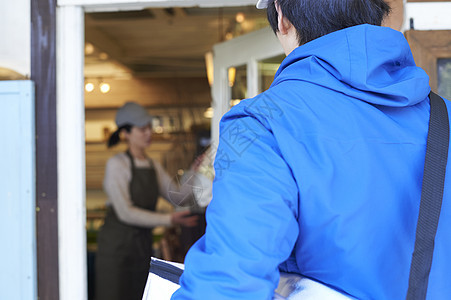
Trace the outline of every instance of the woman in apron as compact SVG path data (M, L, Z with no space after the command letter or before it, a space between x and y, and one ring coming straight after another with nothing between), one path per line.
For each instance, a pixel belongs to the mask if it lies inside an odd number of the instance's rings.
M177 212L170 214L163 214L155 212L157 199L160 195L176 204L181 204L182 199L189 199L192 194L191 188L186 184L180 191L160 164L151 160L145 153L146 148L150 145L152 132L151 123L151 117L143 107L133 102L128 102L117 111L116 122L118 129L109 139L108 146L111 147L119 142L121 131L128 145L128 150L109 159L106 168L104 182L104 189L108 197L105 222L99 233L98 240L98 249L96 257L96 300L129 300L142 299L144 289L148 273L153 241L151 229L156 226L169 226L175 224L186 226L196 226L197 217L190 216L190 211ZM169 195L170 190L179 192Z

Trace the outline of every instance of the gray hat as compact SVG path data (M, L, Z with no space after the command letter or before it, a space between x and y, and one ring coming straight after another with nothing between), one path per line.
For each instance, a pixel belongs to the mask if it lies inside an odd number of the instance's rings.
M268 2L270 1L266 0L259 0L257 3L256 7L258 8L256 9L264 9L268 7Z
M115 120L118 127L124 126L125 125L129 125L141 127L151 123L152 119L152 116L148 114L148 112L140 105L134 102L126 102L117 112Z

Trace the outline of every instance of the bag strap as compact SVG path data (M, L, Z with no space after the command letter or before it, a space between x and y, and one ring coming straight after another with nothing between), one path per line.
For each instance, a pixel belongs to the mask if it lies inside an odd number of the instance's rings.
M449 122L447 109L444 100L439 96L432 92L429 94L430 100L430 115L423 180L420 206L416 232L414 251L412 257L409 279L409 284L406 300L422 300L426 299L429 275L431 269L435 238L441 209L448 153L449 139Z

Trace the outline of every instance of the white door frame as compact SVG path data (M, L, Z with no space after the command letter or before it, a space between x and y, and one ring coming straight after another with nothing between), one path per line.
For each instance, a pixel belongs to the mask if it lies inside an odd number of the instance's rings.
M58 0L57 15L57 111L58 183L58 214L60 299L87 300L86 259L86 250L85 179L84 108L83 88L84 84L83 66L84 40L84 11L111 11L137 9L147 7L188 7L192 6L213 7L251 5L255 4L257 0ZM215 86L213 93L215 112L212 125L217 128L220 117L227 109L229 92L224 83L227 67L247 63L249 75L253 76L257 74L257 60L261 59L256 48L252 59L245 58L238 52L232 52L237 61L231 62L222 61L219 56L224 57L222 53L228 46L241 41L237 39L229 44L219 45L214 49L217 54L215 76L220 84ZM415 30L451 29L451 20L447 14L451 9L451 2L438 2L436 3L408 3L406 17L408 21L412 16L415 20ZM257 88L256 81L248 82L249 95L255 95ZM218 133L216 129L213 133L213 139L218 140Z
M84 122L85 121L84 110L84 13L88 11L112 11L136 9L147 7L188 7L192 6L209 7L216 7L250 5L255 4L255 0L157 0L137 0L133 1L123 0L59 0L57 5L57 127L58 183L58 234L59 256L59 284L60 300L87 300L87 294L86 220L85 147Z
M85 164L84 101L84 12L82 7L71 6L57 8L57 140L58 192L58 231L59 275L59 287L60 299L87 299L87 260L86 235Z
M212 89L213 106L214 112L211 126L212 128L212 143L213 147L217 147L219 140L219 123L221 118L230 108L229 102L231 98L228 77L228 68L242 65L246 65L247 71L247 90L249 98L256 96L258 93L259 82L258 69L258 61L268 58L283 54L283 50L274 33L269 27L263 29L247 34L219 44L214 45L213 49L214 57L214 81Z

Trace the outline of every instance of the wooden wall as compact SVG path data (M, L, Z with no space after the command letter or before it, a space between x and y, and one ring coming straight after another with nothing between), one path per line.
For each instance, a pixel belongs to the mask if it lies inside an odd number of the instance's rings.
M410 30L405 33L407 39L411 47L412 53L416 63L420 67L424 69L430 78L430 84L433 91L437 92L438 81L437 64L437 59L442 58L451 58L451 30L420 31Z
M86 109L92 109L119 108L124 102L132 100L139 103L144 106L150 107L187 106L198 106L209 107L211 102L211 97L210 88L206 77L202 78L139 78L123 79L105 78L103 79L89 78L84 81L96 84L96 89L89 93L85 91L85 105ZM111 87L111 91L105 94L101 93L97 87L101 81L109 83Z
M31 4L31 77L35 84L36 146L36 216L38 295L38 299L59 299L58 220L58 179L57 152L56 77L56 0L33 0Z

